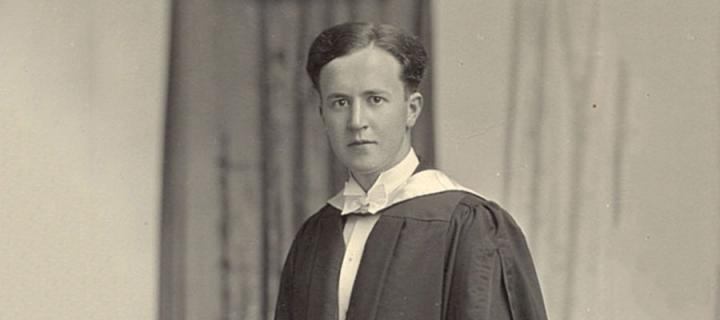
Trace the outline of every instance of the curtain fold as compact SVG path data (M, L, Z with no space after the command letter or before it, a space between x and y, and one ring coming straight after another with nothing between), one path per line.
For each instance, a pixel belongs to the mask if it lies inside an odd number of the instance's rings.
M160 319L272 319L281 267L293 237L300 224L342 186L347 172L334 158L326 140L323 126L319 118L317 98L304 71L306 52L313 38L322 30L337 23L354 20L391 23L420 36L431 51L429 1L389 0L376 1L286 0L264 1L217 1L179 0L173 2L169 86L167 103L162 220ZM431 165L434 161L432 117L431 67L421 87L426 103L413 138L418 154Z
M539 272L549 315L553 318L569 320L591 315L590 306L612 304L611 292L616 283L603 283L605 275L616 272L614 263L621 255L608 248L630 246L622 236L627 213L623 211L626 175L629 115L639 103L631 101L632 77L622 58L623 52L616 52L608 37L603 38L603 7L596 1L571 1L561 0L530 2L515 0L510 5L512 21L510 28L507 94L505 134L502 146L503 180L501 203L511 210L524 228Z

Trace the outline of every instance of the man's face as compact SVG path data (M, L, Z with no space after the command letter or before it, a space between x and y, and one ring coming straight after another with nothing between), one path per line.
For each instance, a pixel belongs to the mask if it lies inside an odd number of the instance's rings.
M401 160L410 149L410 130L414 125L422 107L422 97L418 92L406 96L404 85L400 78L402 68L399 62L390 54L382 49L370 46L345 56L336 58L323 67L320 74L319 88L322 96L321 113L332 149L341 162L356 175L369 175L378 174L390 168Z

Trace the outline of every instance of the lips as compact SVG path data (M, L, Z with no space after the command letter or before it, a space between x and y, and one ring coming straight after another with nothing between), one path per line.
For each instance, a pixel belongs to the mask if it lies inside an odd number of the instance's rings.
M365 145L372 144L376 144L376 142L368 140L354 140L348 144L348 147L360 146Z

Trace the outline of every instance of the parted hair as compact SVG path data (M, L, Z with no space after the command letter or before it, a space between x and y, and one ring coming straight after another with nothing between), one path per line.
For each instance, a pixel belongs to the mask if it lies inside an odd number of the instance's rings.
M427 54L423 46L417 38L392 25L361 22L348 22L331 27L321 32L313 42L309 50L306 69L315 89L319 91L319 79L322 68L332 60L349 54L372 45L386 51L396 58L403 68L400 77L409 93L416 92L422 79L427 59Z

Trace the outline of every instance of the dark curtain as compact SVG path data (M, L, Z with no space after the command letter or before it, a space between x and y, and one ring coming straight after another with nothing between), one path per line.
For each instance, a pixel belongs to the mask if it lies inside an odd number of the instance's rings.
M168 97L167 103L161 243L160 319L268 319L272 317L282 263L295 233L301 223L340 188L347 172L333 159L319 118L316 98L304 71L306 52L314 36L326 27L342 22L356 20L391 23L419 36L431 52L429 0L336 1L332 0L220 1L179 0L173 2ZM414 145L420 156L431 165L434 161L433 147L431 67L421 89L426 99L426 106L415 130Z

